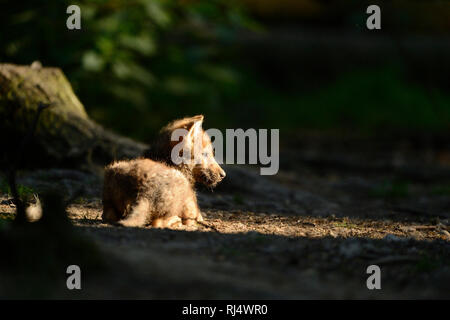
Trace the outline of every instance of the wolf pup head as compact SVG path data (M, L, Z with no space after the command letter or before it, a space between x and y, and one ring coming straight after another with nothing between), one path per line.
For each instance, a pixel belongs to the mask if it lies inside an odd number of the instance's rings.
M202 125L204 119L203 115L198 115L193 117L189 117L173 121L161 129L159 136L156 141L145 154L146 157L159 161L163 161L170 165L175 166L190 177L191 181L201 183L209 187L213 187L219 183L226 175L224 171L215 160L213 146L210 138L207 133L203 130Z

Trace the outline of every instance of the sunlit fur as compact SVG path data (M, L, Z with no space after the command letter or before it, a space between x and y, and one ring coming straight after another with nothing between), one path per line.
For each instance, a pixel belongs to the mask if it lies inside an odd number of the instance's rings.
M103 220L107 222L116 222L125 226L142 226L150 224L156 227L170 227L182 224L193 225L197 221L202 221L202 216L197 203L197 199L193 188L196 181L211 187L215 186L226 174L214 159L213 150L210 139L201 128L203 116L194 117L177 120L164 127L155 143L145 155L147 158L115 162L105 168L103 195ZM170 157L172 148L178 142L186 143L193 146L192 141L186 141L182 139L194 139L200 137L202 140L202 146L201 155L194 155L202 157L200 163L189 162L178 165L173 164ZM178 128L184 128L191 133L176 142L170 141L171 133ZM192 131L193 125L197 124L196 132ZM194 151L192 146L192 156Z

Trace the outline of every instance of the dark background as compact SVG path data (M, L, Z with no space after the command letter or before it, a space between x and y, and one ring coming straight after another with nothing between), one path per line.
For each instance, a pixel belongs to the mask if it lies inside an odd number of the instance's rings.
M38 59L45 66L61 67L91 117L107 127L127 136L146 141L163 125L175 117L205 113L206 127L229 128L245 127L282 129L285 137L287 132L339 132L368 135L445 135L449 132L450 116L449 76L450 70L450 7L447 1L376 1L382 12L382 30L367 31L366 1L272 0L212 1L78 1L82 14L82 30L69 31L65 26L67 16L64 11L72 1L18 1L2 6L2 30L0 34L0 61L27 65Z

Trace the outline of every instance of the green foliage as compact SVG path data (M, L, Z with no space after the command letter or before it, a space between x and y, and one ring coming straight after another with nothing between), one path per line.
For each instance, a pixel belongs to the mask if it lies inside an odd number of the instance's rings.
M425 130L436 131L449 129L450 119L450 96L438 91L431 92L433 98L423 87L409 83L398 68L386 67L376 70L367 69L341 75L334 82L310 92L297 91L289 94L283 94L270 88L246 87L245 96L240 99L241 103L249 103L251 99L254 105L259 105L259 115L264 115L264 121L272 123L272 127L285 128L296 128L327 129L337 127L345 128L349 130L363 130L369 132L384 130ZM258 90L260 95L253 94Z
M431 189L431 193L432 195L443 196L450 196L450 185L436 185L438 186L433 186Z
M343 26L364 29L367 16L365 9L375 2L367 0L335 0L331 1L315 0L240 0L247 5L249 11L254 13L265 20L290 21L300 20L307 21L320 27L342 28ZM434 33L447 34L450 26L450 7L447 0L429 0L425 1L421 0L379 0L375 3L382 8L382 18L383 28L389 29L389 32L400 30L409 31L413 30L422 33Z
M212 112L216 110L221 92L237 84L239 74L220 59L216 43L227 41L243 28L252 28L256 26L243 12L242 8L234 1L220 0L185 1L167 0L97 0L93 1L83 0L77 2L81 9L81 30L67 30L66 25L66 9L72 1L43 1L32 7L24 1L2 8L7 31L0 34L0 60L28 65L35 60L40 60L44 66L56 66L63 69L91 116L96 120L125 134L140 137L157 128L169 118L188 114Z
M31 188L21 184L17 185L17 191L20 197L23 198L29 198L36 192ZM11 196L11 190L8 184L5 180L1 179L0 180L0 194L6 194L10 196Z
M450 129L450 97L445 91L429 90L419 84L412 83L398 61L375 70L367 68L339 74L325 82L326 75L316 75L315 71L301 72L290 64L301 57L283 57L282 68L295 74L290 90L273 85L280 80L269 71L279 65L267 66L263 63L247 63L246 58L234 45L241 31L262 29L260 25L247 15L240 1L213 0L82 0L77 2L82 12L81 30L67 30L66 25L66 7L73 3L69 0L39 1L39 5L31 6L29 2L18 1L2 8L4 29L9 31L0 33L0 60L27 65L38 59L46 66L62 67L92 119L125 135L144 140L148 139L159 128L173 118L202 113L207 115L207 125L220 128L253 126L287 130L344 128L350 131L421 130L441 131ZM311 0L296 4L298 10L310 12L320 24L334 8L352 8L349 12L342 10L342 18L330 22L355 25L352 16L359 11L358 22L365 16L356 2L351 4L327 5ZM311 88L304 85L314 81L320 76L321 86ZM328 53L320 53L316 60L328 59ZM266 52L245 53L259 56ZM296 1L286 1L291 7ZM270 83L262 79L269 77ZM404 9L395 11L403 14Z
M386 181L376 186L371 190L370 195L374 197L393 199L407 197L410 193L409 183L404 181Z

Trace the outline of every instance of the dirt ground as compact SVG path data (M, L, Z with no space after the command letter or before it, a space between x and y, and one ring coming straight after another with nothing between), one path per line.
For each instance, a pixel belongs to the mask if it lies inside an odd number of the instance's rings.
M97 245L108 266L108 272L90 274L89 267L80 266L86 279L82 290L77 292L62 291L50 296L76 298L225 299L232 298L262 299L367 298L450 298L450 188L447 163L435 159L442 159L440 148L427 161L420 158L424 153L405 147L401 156L384 152L381 159L357 147L358 152L352 154L351 148L338 154L326 145L328 159L335 159L325 164L309 146L303 146L303 153L291 152L283 157L282 169L276 177L266 178L259 176L257 170L241 167L227 167L227 181L213 192L199 189L198 198L206 222L196 227L181 227L175 230L147 228L126 228L104 224L101 220L101 180L90 174L74 170L53 169L21 174L20 182L37 190L48 184L57 183L69 193L82 186L84 194L68 207L68 215L76 230ZM367 266L374 264L381 268L381 290L367 290ZM0 216L4 219L10 218L15 208L6 194L1 197ZM408 158L408 151L417 154L403 165L402 156Z

